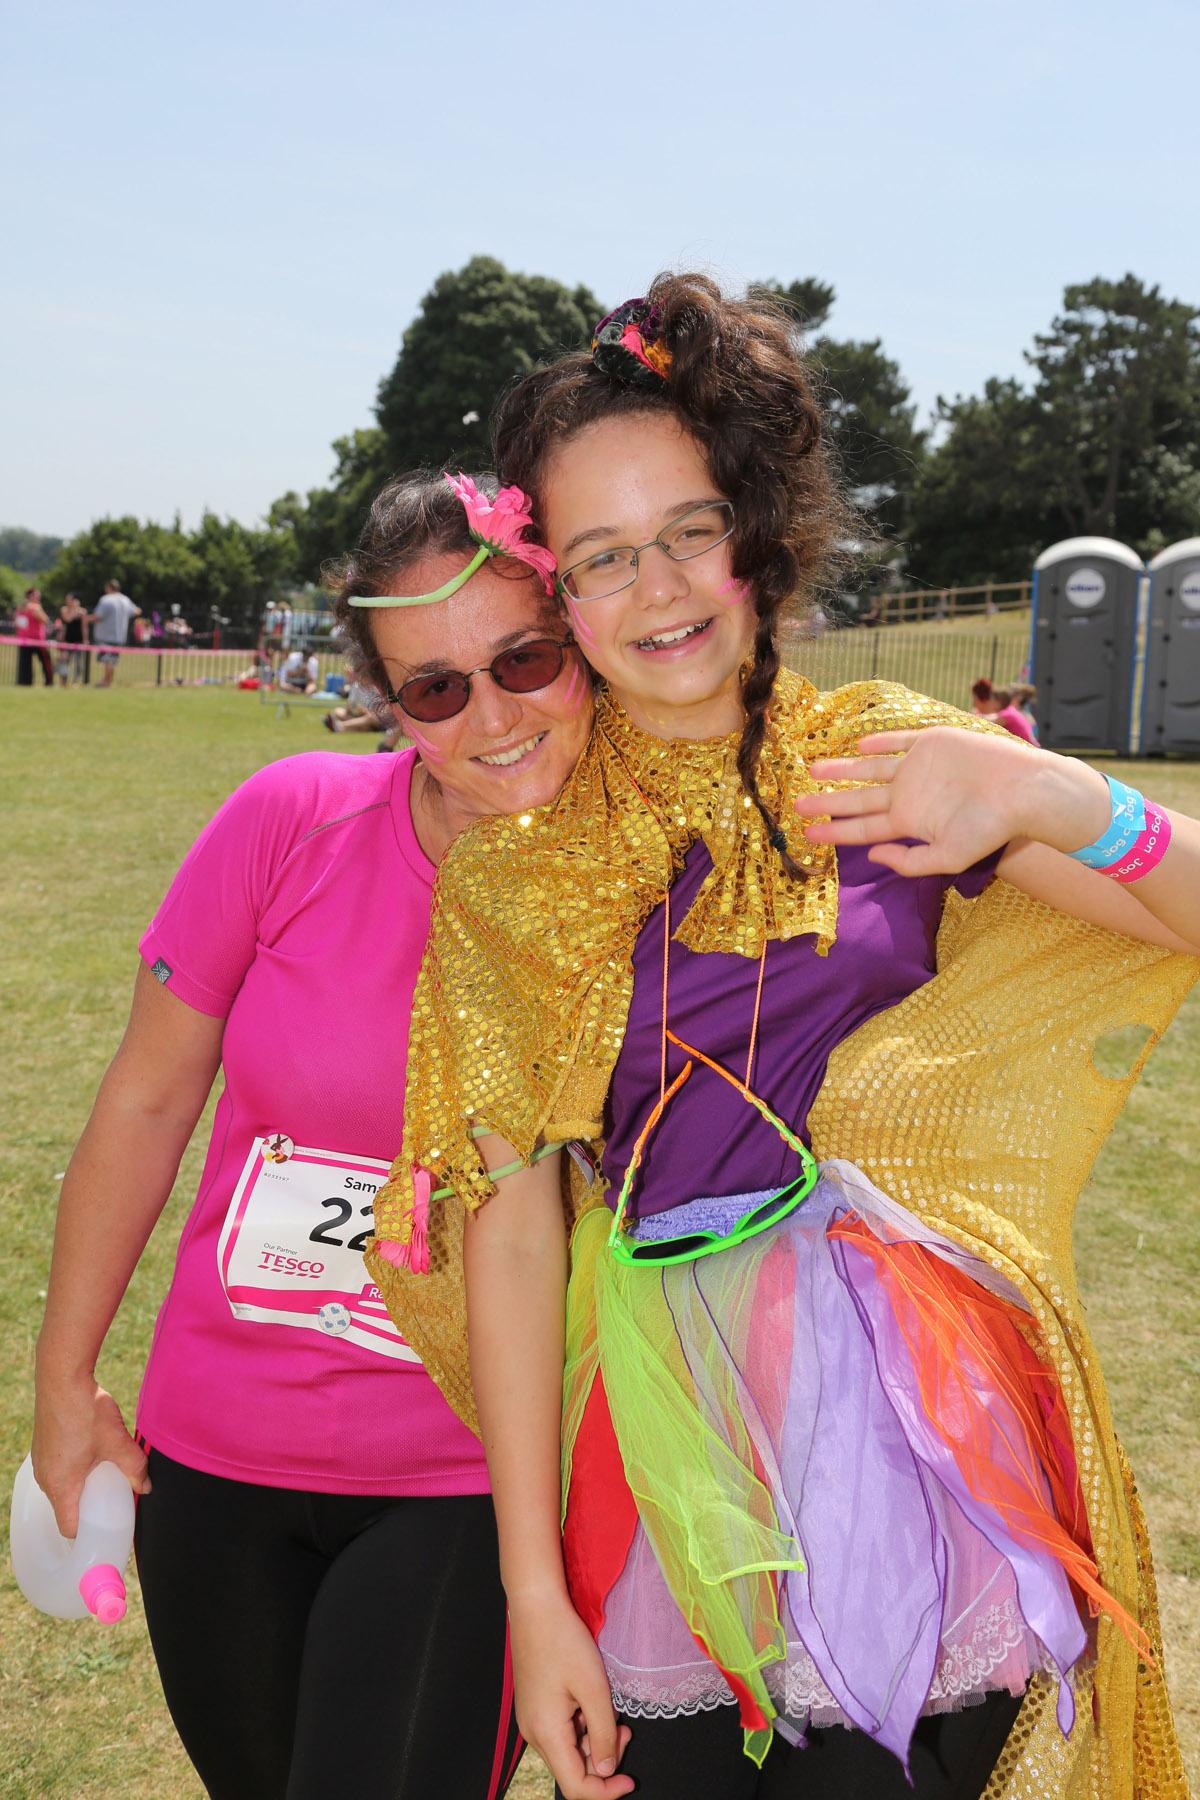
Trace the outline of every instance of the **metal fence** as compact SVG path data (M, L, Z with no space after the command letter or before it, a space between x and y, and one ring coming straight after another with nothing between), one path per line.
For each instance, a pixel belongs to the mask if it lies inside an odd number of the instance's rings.
M829 631L817 636L792 633L782 645L784 661L824 691L860 680L887 680L968 709L972 682L982 675L1002 684L1020 678L1029 653L1030 615L1012 612L994 620L994 629L965 629L925 626Z
M120 650L114 681L118 686L174 686L231 685L245 672L254 672L255 652L246 650L146 649L132 647ZM16 682L18 645L11 639L0 640L0 685L10 686ZM342 656L336 652L317 652L322 683L327 673L340 671L344 665ZM82 653L86 677L94 684L100 680L96 646ZM51 642L44 646L56 661L62 648ZM35 661L33 675L39 685L43 676Z
M966 627L930 624L882 629L856 628L813 633L798 627L785 634L782 659L824 691L858 680L887 679L963 707L969 706L971 682L983 674L1000 683L1019 678L1028 656L1029 613L1006 612L992 620L981 619ZM115 679L122 686L229 686L254 662L242 651L129 650L121 651ZM17 650L13 641L0 641L0 685L11 686L16 680ZM319 655L321 678L343 667L338 654ZM90 653L92 683L99 679L94 650ZM264 698L277 699L273 689L265 689ZM35 679L41 683L40 669L34 668Z
M886 593L860 608L860 617L864 612L872 615L872 622L888 626L929 621L946 621L978 616L991 617L1012 612L1027 612L1031 606L1031 582L993 583L937 590L927 589Z

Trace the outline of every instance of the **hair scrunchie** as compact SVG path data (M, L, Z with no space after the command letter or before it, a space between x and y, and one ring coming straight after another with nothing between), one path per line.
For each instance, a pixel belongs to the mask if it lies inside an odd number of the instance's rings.
M629 386L647 388L657 387L665 381L672 362L671 352L657 337L662 322L659 308L648 304L644 296L626 301L603 318L596 327L592 341L592 356L596 367L604 374Z

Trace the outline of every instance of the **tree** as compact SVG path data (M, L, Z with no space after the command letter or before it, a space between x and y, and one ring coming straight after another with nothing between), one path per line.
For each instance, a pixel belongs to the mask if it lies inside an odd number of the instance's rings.
M991 378L980 397L938 402L938 420L946 435L925 458L915 486L908 577L917 585L945 586L1025 579L1043 542L1043 499L1031 474L1040 462L1037 405L1016 381Z
M1065 535L1102 534L1137 541L1165 522L1157 515L1163 504L1190 509L1187 475L1200 463L1200 312L1127 274L1119 282L1098 278L1065 289L1063 310L1026 358L1038 376L1033 390L1038 410L1048 516L1059 522Z
M27 589L32 585L36 585L27 572L20 571L8 565L0 563L0 611L11 613L18 609Z
M186 533L178 519L171 528L127 517L100 520L68 542L44 582L48 602L58 603L67 590L75 590L89 607L94 607L108 580L114 578L147 614L154 610L167 614L176 605L196 631L207 630L214 612L243 636L254 636L262 613L281 586L295 579L295 550L290 536L267 529L251 529L206 511L196 532Z
M290 543L294 569L298 580L320 584L323 566L348 552L358 537L374 492L387 476L383 434L378 428L365 428L334 441L336 463L331 486L311 489L305 497L292 490L272 503L267 519L268 530Z
M101 519L67 542L45 580L46 593L57 604L68 590L74 590L87 605L93 608L109 579L114 579L148 613L153 607L165 612L175 603L185 612L195 612L203 593L203 566L177 518L173 527L142 523L130 515L114 519Z
M826 418L826 428L842 478L859 509L882 539L901 537L909 522L912 490L924 450L925 434L916 427L916 410L898 364L884 353L881 340L841 340L822 332L834 309L837 291L831 284L806 276L785 285L773 279L751 284L750 296L762 295L777 301L794 318L803 337Z
M5 565L21 573L40 574L50 569L63 545L62 538L41 535L20 527L0 528L0 565Z
M206 625L214 613L230 624L236 633L254 636L263 612L282 586L295 578L295 551L291 540L275 531L250 529L233 520L225 520L207 511L190 543L201 564L201 593L193 604L194 625Z
M493 258L477 256L458 271L441 275L423 300L418 315L405 333L397 363L379 387L376 415L384 438L384 467L391 472L423 465L486 469L490 459L488 420L501 391L541 362L586 345L604 307L582 284L570 290L552 279L515 273Z
M438 278L404 336L398 359L378 389L377 426L355 430L334 442L335 466L330 486L282 495L269 509L268 529L293 539L299 578L318 583L323 565L346 553L356 541L374 492L389 475L424 466L481 470L490 464L489 418L500 393L517 377L566 350L586 344L604 307L584 285L570 289L549 278L512 273L495 259L481 256Z
M786 286L773 279L750 284L749 297L763 296L779 302L795 319L802 332L817 332L826 324L834 306L837 293L832 285L811 277L795 279Z
M898 364L884 353L880 340L839 340L821 335L812 346L813 359L821 375L821 391L830 437L843 477L860 511L869 518L876 532L887 538L901 539L909 526L913 491L925 449L926 434L916 426L916 410Z
M1062 537L1094 534L1117 537L1145 555L1200 528L1200 312L1127 274L1117 282L1098 278L1065 289L1062 311L1025 357L1034 375L1028 388L1013 381L988 381L982 396L938 403L946 436L926 462L916 493L912 574L932 584L1024 578L1039 549Z

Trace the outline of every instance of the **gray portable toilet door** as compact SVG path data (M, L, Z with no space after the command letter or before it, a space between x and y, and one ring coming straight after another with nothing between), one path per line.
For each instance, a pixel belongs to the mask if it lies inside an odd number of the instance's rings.
M1163 697L1161 741L1164 749L1193 749L1200 745L1200 556L1182 561L1165 572L1168 578L1165 618L1165 653L1163 664L1166 685Z
M1037 632L1050 638L1049 653L1036 677L1040 693L1047 673L1051 681L1042 702L1052 721L1051 741L1059 745L1106 748L1115 746L1115 722L1124 699L1115 676L1119 570L1110 563L1085 557L1071 557L1039 571Z

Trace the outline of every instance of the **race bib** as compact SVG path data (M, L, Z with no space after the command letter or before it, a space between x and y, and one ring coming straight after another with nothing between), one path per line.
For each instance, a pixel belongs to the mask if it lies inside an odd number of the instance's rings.
M297 1146L282 1132L254 1139L228 1208L218 1243L218 1271L232 1314L237 1319L291 1326L351 1342L390 1358L416 1363L420 1360L395 1327L362 1259L366 1240L371 1231L374 1195L388 1175L389 1165L377 1159Z

